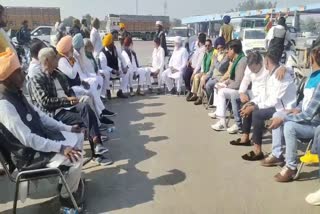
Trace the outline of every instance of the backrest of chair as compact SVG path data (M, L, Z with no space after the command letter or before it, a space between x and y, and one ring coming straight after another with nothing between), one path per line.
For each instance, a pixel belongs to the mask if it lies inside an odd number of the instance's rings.
M304 90L307 79L305 76L304 78L302 78L299 85L297 89L297 105L299 105L299 104L304 98Z

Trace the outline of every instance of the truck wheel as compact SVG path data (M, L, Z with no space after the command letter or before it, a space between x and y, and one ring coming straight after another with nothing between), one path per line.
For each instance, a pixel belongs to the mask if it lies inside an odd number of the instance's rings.
M146 41L151 41L152 40L151 35L152 34L148 33L146 35Z

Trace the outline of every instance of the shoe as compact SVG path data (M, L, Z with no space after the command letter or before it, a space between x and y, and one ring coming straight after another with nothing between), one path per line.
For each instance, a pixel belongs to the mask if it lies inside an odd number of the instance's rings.
M95 157L95 162L102 166L106 166L111 165L114 163L112 159L104 156L100 156L96 158Z
M100 117L100 122L107 125L114 125L114 122L106 117Z
M107 90L107 99L110 100L112 99L111 91L109 90Z
M117 115L117 114L106 109L105 108L102 112L101 117L105 116L106 117L112 117Z
M212 118L213 119L217 119L216 112L212 112L207 114L209 115L208 116Z
M170 92L171 95L176 95L177 93L176 89L174 87Z
M295 170L293 170L291 169L286 166L284 166L281 171L281 172L274 176L275 180L275 181L283 183L288 182L292 182L297 172L296 168Z
M192 97L187 101L189 102L193 102L197 101L198 97L196 95L192 95Z
M189 101L189 99L193 96L193 92L192 94L189 90L187 93L186 101L190 102Z
M135 96L135 92L134 94L133 89L134 88L130 87L130 93L129 93L131 97Z
M95 148L95 154L97 155L101 155L108 152L109 150L109 149L105 147L101 144L97 144Z
M320 204L320 190L319 190L316 192L312 193L307 196L305 200L307 200L305 201L311 205L315 206L319 206Z
M242 156L242 159L248 161L260 161L264 159L265 157L263 153L261 152L258 154L257 154L253 151L250 152Z
M319 162L319 156L316 154L312 154L311 151L307 151L307 153L303 156L300 158L301 163L308 164L318 164Z
M234 124L234 125L227 129L227 132L230 134L237 134L239 130L239 128L237 124Z
M117 93L117 97L119 98L126 99L129 97L125 95L124 95L122 91L123 90L119 90Z
M199 98L195 101L194 105L202 105L202 98L201 97L197 97Z
M159 95L163 94L163 92L160 87L159 89L158 87L157 91L157 95Z
M224 124L220 121L210 127L212 128L212 129L216 131L226 131L226 129L227 129L225 124Z
M277 158L271 154L263 160L261 161L261 165L265 167L270 167L283 166L285 164L284 159L283 157Z
M137 96L144 96L145 94L143 91L139 90L137 90L136 93Z

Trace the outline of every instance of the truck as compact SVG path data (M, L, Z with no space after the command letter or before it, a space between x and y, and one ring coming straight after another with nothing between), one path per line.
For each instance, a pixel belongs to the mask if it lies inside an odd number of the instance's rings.
M54 26L56 22L60 21L61 19L60 8L54 7L6 7L5 10L5 17L7 17L7 30L11 30L13 35L21 28L21 25L24 20L28 20L29 26L30 29L33 30L40 26Z
M120 30L119 25L120 23L124 23L126 27L126 30L133 36L131 37L138 38L144 40L149 41L153 39L156 33L156 29L155 25L156 21L161 21L163 22L165 31L169 30L170 24L170 20L169 16L163 16L141 15L124 15L108 14L105 19L106 23L107 23L106 28L107 33L111 33L117 38Z

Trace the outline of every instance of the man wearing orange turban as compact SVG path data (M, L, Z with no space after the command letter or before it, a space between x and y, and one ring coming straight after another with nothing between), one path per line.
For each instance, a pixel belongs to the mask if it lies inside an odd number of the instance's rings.
M28 102L21 90L24 82L24 74L21 69L17 55L7 48L5 52L0 53L0 103L1 115L0 119L2 138L5 142L1 145L1 151L7 154L12 154L15 161L15 166L19 171L38 168L49 167L57 167L52 165L52 161L59 166L65 166L70 167L66 176L66 180L72 193L76 193L78 189L81 177L82 161L82 151L84 136L78 132L78 128L72 126L68 126L53 119L42 112L33 108ZM65 188L62 187L60 201L65 206L69 206L70 196Z

